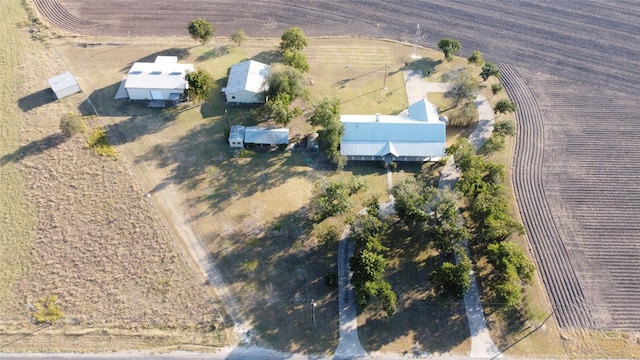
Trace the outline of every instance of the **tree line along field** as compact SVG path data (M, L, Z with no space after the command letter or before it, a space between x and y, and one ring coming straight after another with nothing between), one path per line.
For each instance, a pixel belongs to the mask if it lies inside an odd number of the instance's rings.
M87 2L79 0L33 0L37 7L52 24L68 31L84 34L170 36L185 33L185 24L196 17L204 17L217 27L217 36L227 36L241 27L250 37L278 37L288 26L301 26L309 36L353 35L413 42L416 37L416 24L420 24L419 44L434 48L439 38L452 37L460 40L463 47L462 56L468 56L475 49L481 50L488 60L505 64L505 80L509 93L521 106L518 118L520 127L514 176L515 190L539 269L562 327L640 331L640 267L636 264L640 249L635 245L639 230L635 215L640 207L640 190L636 184L639 129L636 100L640 91L640 68L636 65L640 54L640 28L637 22L640 12L640 3L593 1L586 3L564 0L542 3L534 1L441 3L412 0L327 2L305 0L290 4L284 1L184 1L179 8L169 2L129 1L125 7L118 1Z

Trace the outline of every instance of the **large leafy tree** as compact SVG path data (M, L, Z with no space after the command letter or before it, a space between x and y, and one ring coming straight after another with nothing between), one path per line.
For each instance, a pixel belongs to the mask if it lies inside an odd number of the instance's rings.
M206 19L202 18L198 18L191 21L188 26L188 31L192 38L198 41L203 45L207 43L213 36L215 31L215 27L209 23Z
M291 50L286 50L283 54L282 61L284 64L292 67L304 73L308 72L311 69L307 61L305 54L299 51Z
M338 149L341 138L344 132L344 126L341 122L339 117L340 109L340 103L338 99L326 97L314 105L314 110L308 121L314 126L319 126L323 128L318 131L321 142L321 150L330 162L339 167L344 166L345 161Z
M301 72L298 70L289 66L282 66L273 68L266 81L266 90L265 94L268 98L277 96L277 94L287 94L292 101L299 97L305 96L306 90L305 92L304 78Z
M291 100L289 95L285 93L278 93L275 97L271 97L266 102L264 108L267 115L268 116L274 119L275 122L284 126L287 126L295 117L299 116L302 112L300 108L291 106Z
M292 50L296 51L300 51L304 49L308 45L308 41L304 32L301 28L297 27L290 27L283 32L281 39L280 47L282 51Z
M424 184L422 184L414 177L410 177L394 185L391 191L395 199L394 206L398 215L403 221L414 222L425 222L428 218L428 214L426 210L426 201L423 195Z
M192 72L188 72L185 77L188 85L187 89L185 89L185 93L188 99L199 102L204 101L208 97L212 90L214 85L214 80L211 74L206 71L207 70L199 69Z
M451 84L451 88L448 93L448 94L454 101L457 107L459 104L465 105L469 104L473 101L480 91L480 87L477 81L469 71L459 71L453 79Z
M505 276L512 271L516 273L521 282L526 283L530 282L532 278L534 270L534 265L527 257L522 248L515 243L510 241L504 241L496 243L489 244L486 250L486 254L489 261L497 271Z
M444 54L446 61L452 61L455 55L461 50L461 46L459 41L454 39L448 38L442 38L438 43L438 47Z
M470 277L471 263L464 253L459 256L459 262L457 265L450 262L446 262L441 265L441 267L433 271L429 275L429 280L434 286L437 292L447 294L457 299L462 298L469 288L471 279Z

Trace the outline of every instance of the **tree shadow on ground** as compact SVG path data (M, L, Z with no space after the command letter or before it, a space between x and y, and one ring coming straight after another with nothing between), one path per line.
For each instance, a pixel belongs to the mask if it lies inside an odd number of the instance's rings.
M113 99L120 85L120 81L92 92L89 96L79 107L80 112L85 115L97 113L101 117L123 117L125 119L116 123L111 123L104 126L113 145L120 145L134 141L143 136L161 131L171 122L175 120L182 112L190 110L198 105L189 102L179 104L175 106L163 108L148 108L148 101L130 101L126 99Z
M221 57L225 55L229 54L231 46L227 45L223 45L225 46L215 47L211 48L213 49L208 50L196 58L196 62L201 62Z
M53 102L56 101L55 93L49 88L45 88L34 93L27 95L23 97L18 100L18 105L22 111L26 112Z
M442 64L443 60L434 60L430 58L421 58L411 61L407 61L405 67L406 70L421 70L424 77L430 77L436 74L436 66Z
M216 235L209 247L216 250L212 255L216 262L225 273L226 280L236 292L234 297L240 301L243 314L253 323L260 341L265 345L282 351L311 354L328 354L337 347L339 325L337 287L325 285L325 276L331 268L326 260L326 252L311 235L312 225L308 218L307 209L303 208L280 216L262 227L256 227L250 215L237 219L236 232ZM315 311L312 308L312 299L316 304ZM315 313L315 325L312 319Z
M183 136L172 143L155 146L135 159L135 163L152 162L159 168L170 168L169 175L162 181L182 186L189 190L200 189L201 196L194 200L197 204L206 203L206 210L191 220L207 215L223 211L235 199L246 197L280 186L292 178L306 175L308 171L305 162L305 155L296 152L273 149L260 149L245 152L246 156L242 157L238 155L238 149L233 149L228 146L228 133L227 122L224 115L212 118L210 122L204 123L192 128ZM243 120L247 112L231 108L228 112L229 125L240 123L247 125ZM116 124L113 129L125 129L125 124ZM163 120L151 119L149 120L159 122L159 127L163 126ZM144 134L156 129L152 128L139 132ZM124 134L128 139L134 135Z
M177 56L179 61L186 59L190 54L190 48L170 48L147 55L142 58L135 61L129 63L124 67L119 72L127 73L131 67L135 62L154 62L157 56Z
M366 323L359 325L360 340L368 351L377 351L387 345L400 339L405 339L412 348L405 351L412 351L417 341L421 352L441 353L450 351L465 341L469 336L465 310L462 300L455 300L435 295L434 289L428 281L429 273L437 268L445 260L434 252L426 250L429 245L419 225L408 226L391 216L390 230L385 236L385 246L389 247L386 257L392 261L388 264L386 278L398 296L398 308L394 315L387 317L379 308L379 304L374 303L371 309L366 310L367 317Z
M276 50L266 50L268 51L263 51L257 54L251 58L249 59L244 59L247 60L253 60L266 64L271 64L276 63L281 61L282 57L282 55L280 51Z
M47 136L39 140L35 140L19 148L13 152L5 155L0 158L0 166L3 166L11 162L17 162L27 157L41 154L49 150L57 147L69 139L70 138L60 133L56 133Z

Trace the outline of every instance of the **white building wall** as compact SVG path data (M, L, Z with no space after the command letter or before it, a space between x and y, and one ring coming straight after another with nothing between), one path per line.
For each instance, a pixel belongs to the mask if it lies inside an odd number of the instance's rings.
M229 93L225 93L227 102L232 103L241 103L248 104L263 103L265 98L260 94L256 94L248 91L241 91L239 92Z
M130 100L152 100L151 90L156 91L162 92L163 100L169 100L171 94L174 93L183 94L184 90L178 89L145 89L127 88L126 90Z
M81 92L80 85L76 84L63 89L58 89L55 93L57 99L61 99L65 97L76 93Z

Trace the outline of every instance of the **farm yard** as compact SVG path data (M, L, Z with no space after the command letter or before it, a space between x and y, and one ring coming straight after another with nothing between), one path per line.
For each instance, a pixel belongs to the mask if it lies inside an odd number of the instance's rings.
M640 93L640 68L637 61L640 56L640 29L637 24L640 7L637 3L593 1L585 4L570 1L499 3L490 2L436 3L418 1L352 2L299 1L294 4L276 1L252 2L250 7L239 1L186 1L179 10L165 11L160 3L149 9L145 1L130 2L126 7L113 6L112 2L89 3L78 0L36 0L37 4L52 23L81 34L138 35L170 36L182 32L185 23L197 15L204 16L216 26L222 37L241 27L251 36L277 37L288 26L303 26L309 36L348 35L414 41L415 24L421 24L420 45L431 47L442 37L461 39L463 57L475 49L481 49L486 58L509 66L506 77L514 96L523 101L519 119L521 126L514 175L515 190L541 274L545 280L560 326L568 328L583 328L640 331L640 267L635 259L640 255L636 242L640 230L635 215L640 207L639 190L635 185L638 129L637 98ZM526 102L536 99L531 113ZM530 94L525 99L518 92ZM126 25L136 22L135 28Z
M637 241L640 230L635 214L640 206L640 193L637 186L638 131L637 98L640 93L640 70L638 66L640 31L636 22L640 9L636 3L589 2L588 6L568 1L539 4L535 2L501 3L426 3L418 1L351 2L328 2L302 1L292 5L276 1L252 2L251 6L235 1L185 1L178 10L168 3L149 8L147 1L131 1L126 8L116 1L86 2L78 0L32 0L45 17L63 30L51 29L61 35L72 33L97 36L120 36L115 42L135 41L138 36L181 36L189 20L203 15L217 27L217 36L227 36L241 27L251 37L278 37L288 26L301 26L309 36L348 35L371 38L386 38L407 42L414 41L416 23L422 27L419 44L433 48L441 37L459 38L463 46L462 56L468 56L474 48L482 51L487 59L501 63L504 87L519 106L517 117L519 128L512 180L530 244L559 324L564 329L640 331L640 270ZM303 157L283 159L294 174L279 175L258 169L255 177L244 182L226 183L227 194L210 190L224 180L216 177L220 170L173 156L188 142L200 142L210 138L220 142L220 126L204 125L193 132L172 134L155 147L147 135L164 132L166 122L173 122L173 129L189 131L189 116L165 111L158 122L150 122L141 130L134 121L120 123L121 109L97 106L100 113L110 119L111 133L122 134L115 141L126 157L135 158L136 145L153 149L131 165L134 170L144 164L159 164L160 172L137 178L144 187L156 176L170 180L142 190L150 192L172 190L172 182L195 189L213 205L206 208L180 209L192 219L222 212L217 206L229 206L220 199L249 192L251 183L265 183L260 192L274 191L292 178L299 182L300 193L291 195L292 206L302 206L301 200L311 189ZM274 241L272 231L284 231L292 240L305 238L283 224L276 229L260 227L254 218L274 216L280 224L301 220L296 213L272 214L263 201L247 219L225 211L226 221L242 223L247 232L220 236L220 229L200 229L209 246L227 246L221 254L237 251L252 254L260 241ZM247 280L243 295L259 304L278 304L279 293L260 294L260 278L252 278L253 263L238 263L233 260L226 265L244 267ZM106 99L119 79L102 78L94 84L84 83L95 90L91 99ZM322 344L318 348L300 339L289 350L318 351L335 343L335 334L321 338L307 337ZM178 45L176 54L202 60L224 56L228 48L220 46L209 52L181 52ZM161 37L153 39L157 45L127 56L133 61L163 49ZM362 56L373 56L393 60L397 50L381 52L373 47L363 50ZM376 94L388 112L401 109L407 105ZM61 51L71 59L82 36ZM335 314L325 313L327 329L337 329ZM220 119L222 110L202 107L204 115ZM242 248L233 248L230 238L251 238ZM198 203L196 198L175 199L183 208ZM138 119L158 119L157 115L140 108ZM302 303L293 303L286 310L300 317ZM369 68L377 80L385 59ZM110 51L116 59L118 50L96 46L94 54ZM305 281L314 275L298 270L296 276ZM92 81L80 68L76 68L83 83ZM269 324L259 324L262 331L276 335ZM321 290L313 285L299 299ZM373 184L383 183L381 174L370 179ZM243 121L233 110L229 113L233 121ZM392 78L389 89L403 86ZM200 151L211 151L210 145L204 143ZM312 251L306 254L310 259L321 255ZM185 134L185 143L173 141ZM261 55L269 57L269 45ZM358 107L357 99L347 106ZM69 142L64 147L81 145ZM204 172L207 176L189 177ZM315 59L322 62L320 51ZM27 160L38 161L37 155ZM310 330L300 334L303 339ZM266 40L272 46L278 42ZM309 245L302 241L297 246Z

